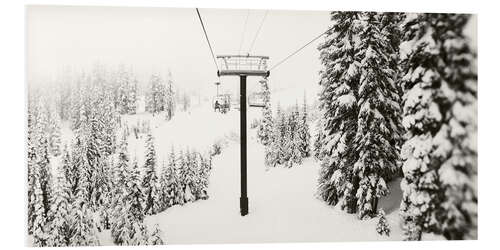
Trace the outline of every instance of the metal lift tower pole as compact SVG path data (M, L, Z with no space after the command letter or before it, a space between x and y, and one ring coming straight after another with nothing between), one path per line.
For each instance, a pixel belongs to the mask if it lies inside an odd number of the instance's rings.
M255 76L268 77L270 73L267 69L267 61L270 57L264 56L238 55L221 55L216 57L221 61L221 68L218 72L218 76L240 76L240 157L240 185L241 190L240 201L240 212L241 216L247 215L249 211L249 204L247 192L247 111L247 99L246 90L247 76Z
M241 178L240 182L241 186L240 207L240 213L243 217L248 214L248 208L247 185L247 131L246 94L246 85L247 75L240 75L240 159L240 176Z

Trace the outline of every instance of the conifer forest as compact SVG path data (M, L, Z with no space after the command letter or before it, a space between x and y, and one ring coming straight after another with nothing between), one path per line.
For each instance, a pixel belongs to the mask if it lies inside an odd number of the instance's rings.
M96 56L88 62L66 64L53 58L54 72L50 77L27 77L26 190L26 245L38 247L215 243L256 243L279 242L467 240L477 239L478 196L477 187L477 73L476 16L467 14L441 14L382 12L307 12L316 18L297 31L295 41L273 30L286 24L272 10L251 10L167 9L163 11L171 17L144 19L147 24L190 17L167 25L178 26L195 37L180 45L174 37L183 35L171 32L161 43L173 43L153 52L159 57L173 57L160 66L152 59L134 55L120 63ZM215 56L213 50L218 53L233 52L243 59L234 60L242 68L242 61L258 58L267 75L249 75L244 98L239 87L239 76L227 77L233 57ZM245 195L248 186L248 214L240 213L241 144L246 146ZM239 17L227 27L238 27L231 44L240 43L238 53L221 38L228 17ZM155 45L161 32L132 33L136 27L132 25L126 39L152 40L146 47ZM73 50L82 50L81 57L97 48L83 42ZM247 122L246 137L241 137L240 119L244 110ZM27 17L45 11L45 7L28 7ZM315 36L305 31L312 28L323 33L304 46L299 46ZM290 11L287 16L301 20L301 11ZM185 51L186 58L177 56L175 46ZM38 32L35 25L28 25L27 32ZM282 45L282 54L271 54ZM92 42L96 34L86 30Z

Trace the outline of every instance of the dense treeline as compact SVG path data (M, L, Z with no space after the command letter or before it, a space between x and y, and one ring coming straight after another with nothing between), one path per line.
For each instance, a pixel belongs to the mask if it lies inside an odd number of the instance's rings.
M449 14L419 14L356 12L331 12L332 24L325 40L319 47L324 68L321 73L320 112L322 116L318 122L318 130L313 147L315 156L321 163L318 193L321 198L331 205L339 205L349 213L357 213L360 218L377 215L378 199L388 194L388 182L396 178L402 177L403 198L400 210L406 240L421 240L423 232L441 234L448 239L477 238L477 148L476 144L477 124L476 108L477 92L476 56L463 32L471 15ZM389 232L380 227L380 232Z
M308 122L308 116L307 103L305 95L303 105L299 108L298 102L289 110L283 110L278 104L275 117L273 117L270 101L270 93L267 80L266 78L261 82L264 95L264 106L262 110L262 118L260 121L257 132L258 139L265 147L265 162L266 166L271 167L282 166L291 167L302 164L303 159L310 156L310 134Z
M61 84L55 89L32 88L29 92L28 103L28 134L27 138L28 152L28 232L33 238L33 246L85 246L100 245L98 233L104 230L110 230L114 243L121 245L164 244L160 227L148 228L144 222L144 216L158 213L172 206L207 198L208 177L211 167L211 154L205 155L192 150L175 152L173 148L169 155L168 164L159 164L151 129L146 129L145 160L143 164L129 158L127 139L130 134L128 125L121 122L121 114L135 114L137 107L137 80L121 67L114 84L108 80L113 78L98 66L90 73L75 77L66 76L62 79L77 79L65 85ZM169 120L174 113L168 113L168 107L174 107L174 100L166 98L165 108L156 111L165 111ZM70 131L64 133L69 144L62 143L62 123L69 125ZM168 93L173 94L171 82Z

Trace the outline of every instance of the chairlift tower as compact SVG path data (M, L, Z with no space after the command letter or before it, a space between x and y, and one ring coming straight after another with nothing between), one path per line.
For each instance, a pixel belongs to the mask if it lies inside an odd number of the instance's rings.
M267 70L267 64L268 56L260 56L250 55L218 55L219 65L218 76L240 76L240 153L241 157L240 162L240 182L241 186L240 207L240 213L242 217L248 214L247 178L247 116L246 112L247 101L246 88L247 76L259 76L267 78L271 73Z

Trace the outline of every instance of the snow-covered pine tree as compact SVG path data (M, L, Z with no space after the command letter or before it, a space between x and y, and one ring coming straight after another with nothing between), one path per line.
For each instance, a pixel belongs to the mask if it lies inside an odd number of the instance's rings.
M42 194L42 199L36 199L35 202L42 204L44 211L45 216L48 216L50 209L52 197L52 177L50 169L49 154L49 150L48 139L45 133L46 125L44 115L45 117L43 110L39 114L40 116L37 123L37 146L35 170L36 174L34 177L38 179ZM50 218L46 217L46 222L50 222Z
M175 95L172 78L171 72L169 71L168 81L167 85L166 94L166 105L165 110L166 108L166 120L171 120L175 113Z
M404 76L401 81L401 86L404 91L403 104L403 125L407 131L406 138L401 151L404 178L401 184L403 195L400 211L403 221L405 240L420 240L423 232L441 233L448 239L477 238L477 147L476 143L477 127L477 78L475 56L463 32L464 28L468 21L470 15L450 14L424 14L408 16L404 23L404 43L402 57L402 71Z
M132 224L131 240L128 245L138 246L143 245L148 245L149 243L149 235L145 224L141 221L136 220L132 220L131 224Z
M378 214L378 220L376 228L377 233L380 235L384 235L389 236L390 234L390 229L387 220L385 216L385 213L383 209L379 209Z
M298 103L296 103L289 115L287 122L287 130L286 139L288 143L288 150L290 157L288 161L288 167L292 167L294 164L298 165L302 164L301 139L300 134L300 115Z
M48 228L46 227L47 221L47 217L42 200L43 202L43 193L41 183L37 173L34 180L34 190L32 196L32 200L34 201L33 222L32 229L33 241L33 245L37 247L42 247L47 246L47 232L46 232Z
M318 123L318 132L315 144L315 153L317 158L321 160L321 164L318 191L319 196L330 205L336 205L340 199L344 200L343 207L350 213L356 213L356 201L355 197L357 186L357 179L353 172L352 165L358 160L353 145L354 137L357 131L358 111L357 103L358 99L358 89L360 72L359 68L360 64L355 56L359 48L356 42L359 28L359 12L331 12L331 19L333 24L327 33L326 40L318 48L320 52L320 58L324 68L320 73L321 77L320 83L321 89L319 100L319 108L322 115Z
M117 145L116 138L117 131L118 121L119 116L113 104L112 90L106 89L103 94L103 101L98 104L100 108L99 113L100 118L103 126L100 140L101 140L101 152L103 157L107 157L115 153Z
M152 184L151 189L151 194L153 205L152 203L151 214L155 214L160 212L162 207L161 204L161 193L162 191L160 185L160 179L156 170L155 172L154 170L153 175L151 180Z
M128 193L126 198L130 206L129 208L129 212L134 219L139 220L144 220L144 203L145 203L144 199L145 197L140 184L141 183L139 167L138 168L137 160L134 160L132 164L132 169L130 172L129 184L127 186Z
M132 241L133 241L132 237L131 237L133 233L132 229L132 224L135 220L130 220L127 218L127 214L125 210L120 216L120 224L115 224L120 226L115 228L112 228L112 234L114 237L114 243L118 245L132 245Z
M33 223L35 218L34 214L35 210L35 205L36 201L34 196L36 163L37 156L36 155L37 150L36 145L36 140L37 136L35 133L35 120L32 102L33 101L29 100L28 107L28 111L27 118L28 116L27 125L28 125L27 132L27 180L27 184L28 210L27 208L28 216L28 233L31 234L32 233Z
M150 131L146 138L146 150L145 161L143 169L144 169L143 173L144 173L141 185L144 195L145 205L144 203L145 214L154 214L155 196L158 194L155 194L156 188L153 186L156 185L156 175L155 171L156 161L156 153L154 143L154 139Z
M155 74L153 74L150 79L147 96L146 110L154 115L164 110L165 104L165 100L166 88L160 76Z
M270 90L268 84L268 79L264 77L264 79L260 81L262 89L264 106L262 109L262 118L259 124L257 135L259 140L262 145L267 146L271 144L273 132L273 121L270 94L271 96Z
M80 124L80 114L82 98L81 80L79 77L76 82L76 86L72 89L71 95L71 99L70 104L71 102L70 113L70 117L71 129L75 130L79 128Z
M401 130L400 107L400 99L395 80L396 72L391 66L395 65L393 56L395 52L386 34L381 32L381 20L385 13L365 12L359 21L361 25L359 35L359 50L356 54L360 59L359 66L360 74L357 105L359 110L357 131L354 141L354 147L359 157L354 164L354 174L360 178L359 187L356 192L358 212L358 217L372 216L376 214L378 203L378 199L388 193L387 183L397 172L397 162L399 158L399 151L396 144L400 137Z
M315 130L314 141L312 146L313 156L314 154L314 159L320 162L323 160L323 156L322 147L323 146L322 141L325 136L324 135L323 130L326 126L324 124L323 114L319 116L321 117L317 119L315 125ZM321 113L321 110L317 112Z
M110 167L110 163L105 159L99 162L97 174L94 175L94 191L91 198L92 204L94 211L105 212L100 208L104 208L109 201L108 199L111 195L112 189L112 177ZM101 221L96 221L101 229ZM100 218L106 220L108 218Z
M200 191L199 198L204 199L208 199L208 191L209 179L211 164L209 153L208 155L201 155L199 152L198 154L200 165L200 184L199 189Z
M129 72L125 69L124 65L120 65L117 75L118 93L117 101L118 103L118 109L121 115L122 114L128 114L129 112L129 107L130 103L129 97L130 99L130 94L131 78Z
M57 177L55 183L54 193L50 211L52 219L49 225L47 233L48 235L47 242L47 246L58 247L64 246L68 246L71 237L70 232L71 221L70 220L70 209L71 203L70 198L71 192L67 180L65 176L65 168L70 167L65 164L58 165Z
M81 175L80 173L86 167L86 163L84 150L84 146L80 136L78 134L71 145L71 155L67 152L63 154L63 164L69 166L69 170L66 170L65 173L70 189L72 196L75 196L77 192L77 188L79 184ZM68 157L70 157L69 163L66 163Z
M118 192L122 192L122 189L126 189L127 185L130 180L133 170L129 170L130 158L129 160L128 147L127 138L124 136L122 136L119 146L118 151L117 162L114 168L113 173L113 185Z
M185 204L185 194L186 184L187 166L185 158L184 152L181 150L176 160L176 171L178 179L178 186L179 192L177 196L176 194L177 204L181 205Z
M149 239L149 244L152 245L164 245L165 243L165 242L162 238L162 233L160 229L158 224L155 224L154 227L153 231L150 236Z
M137 110L137 95L138 81L134 76L134 78L130 87L129 92L128 99L129 97L128 106L128 114L136 114Z
M265 161L267 166L271 167L275 167L277 165L281 165L286 163L288 154L286 147L286 140L287 118L285 113L282 109L279 103L278 103L275 117L273 123L273 127L272 140L270 144L266 150L266 157Z
M90 116L89 121L83 124L78 132L81 136L85 145L84 149L87 168L86 169L87 173L86 173L88 185L87 195L88 195L87 199L88 203L90 209L95 210L94 204L97 202L92 198L100 196L100 194L93 194L99 191L99 188L96 183L97 176L102 175L101 170L99 167L102 163L103 159L102 151L101 150L102 146L103 130L103 122L97 114L96 110L92 110L89 115Z
M178 184L177 175L175 171L176 167L174 146L172 146L169 156L167 165L163 167L161 175L162 191L162 195L161 200L164 206L163 209L167 209L177 203L176 200L178 192Z
M184 202L186 203L195 201L196 197L195 196L196 187L195 186L195 178L194 163L192 159L192 155L189 149L187 149L184 156L184 161L185 163L184 168L185 168L183 173L184 173L183 179L184 183Z
M310 134L308 122L308 118L307 103L306 95L304 93L304 98L302 108L302 112L300 113L300 117L298 131L297 133L300 140L299 147L300 152L302 158L306 158L310 156L311 149L310 148L311 135Z
M60 119L57 113L55 112L51 112L51 117L50 121L51 133L49 140L49 145L50 153L55 156L59 156L61 152L61 136Z
M73 202L70 215L72 223L71 226L71 236L69 242L69 246L95 246L99 245L99 240L97 237L97 231L96 226L94 222L92 214L86 203L87 201L87 195L86 193L88 189L84 183L80 181L76 196ZM84 173L85 171L80 172Z

